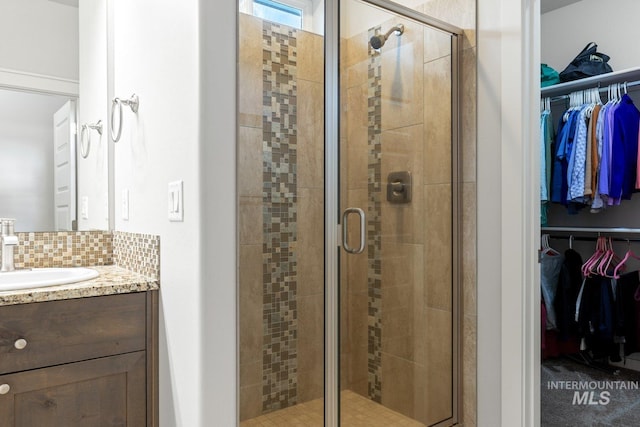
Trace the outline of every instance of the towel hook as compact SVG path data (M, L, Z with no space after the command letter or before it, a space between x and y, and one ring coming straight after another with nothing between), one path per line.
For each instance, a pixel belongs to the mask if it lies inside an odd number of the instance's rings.
M125 100L115 97L112 102L111 117L110 124L111 136L114 142L118 142L120 139L122 131L122 122L123 118L122 107L123 104L129 106L133 113L137 113L139 108L139 99L136 94L132 94L130 98ZM114 119L116 108L118 111L119 118L117 132L114 132Z
M89 154L90 150L91 140L91 135L90 130L92 129L97 131L99 135L102 135L102 131L103 127L100 119L98 122L94 123L84 124L81 126L80 141L80 151L83 158L87 158Z

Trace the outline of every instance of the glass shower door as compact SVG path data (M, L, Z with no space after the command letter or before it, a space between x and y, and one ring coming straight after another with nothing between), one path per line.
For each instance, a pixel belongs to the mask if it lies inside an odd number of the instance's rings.
M451 425L456 421L457 403L457 208L457 169L456 76L457 58L456 37L421 22L421 15L394 13L357 0L341 1L340 38L340 206L342 214L343 246L340 257L340 426L418 426Z

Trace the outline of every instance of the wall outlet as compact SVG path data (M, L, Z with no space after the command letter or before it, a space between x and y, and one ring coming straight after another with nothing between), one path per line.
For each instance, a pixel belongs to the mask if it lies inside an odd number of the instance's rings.
M180 222L184 220L183 193L183 181L179 180L168 184L168 220L173 221Z
M129 220L129 190L127 189L123 189L121 195L121 215L123 220Z

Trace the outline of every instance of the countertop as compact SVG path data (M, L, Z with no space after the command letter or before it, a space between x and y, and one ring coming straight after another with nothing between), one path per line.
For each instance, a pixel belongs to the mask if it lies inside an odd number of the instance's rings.
M147 291L159 289L159 284L157 280L138 274L117 266L112 265L108 266L88 266L99 272L99 277L90 280L69 284L27 289L0 292L0 306L68 299Z

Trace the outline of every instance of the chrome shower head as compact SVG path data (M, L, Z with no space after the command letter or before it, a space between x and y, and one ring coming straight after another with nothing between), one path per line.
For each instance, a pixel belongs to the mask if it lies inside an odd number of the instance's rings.
M383 46L390 35L395 32L397 36L403 35L404 29L404 24L398 24L390 29L384 34L377 34L371 37L369 42L372 48L377 50Z

